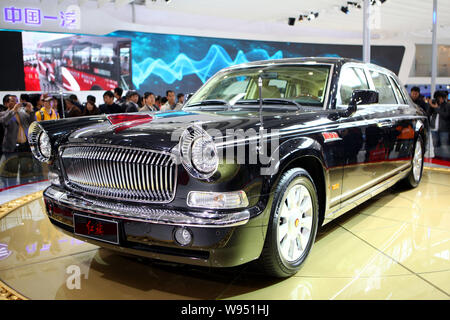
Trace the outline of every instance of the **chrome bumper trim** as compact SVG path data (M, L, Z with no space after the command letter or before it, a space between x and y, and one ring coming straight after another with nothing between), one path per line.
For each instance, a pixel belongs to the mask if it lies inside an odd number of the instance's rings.
M247 223L250 217L250 212L246 209L238 212L228 213L187 212L165 209L155 209L149 208L144 205L138 205L118 203L112 203L104 200L82 197L66 190L59 189L53 186L49 186L44 192L44 196L74 210L79 211L128 220L139 221L150 223L197 227L210 227L214 228L239 226Z

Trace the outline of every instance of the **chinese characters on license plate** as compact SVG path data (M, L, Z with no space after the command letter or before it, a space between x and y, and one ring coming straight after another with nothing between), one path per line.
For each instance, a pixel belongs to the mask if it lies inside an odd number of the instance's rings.
M74 230L75 234L85 237L106 242L115 244L119 244L118 227L118 222L114 221L91 217L74 213L73 217L74 221Z

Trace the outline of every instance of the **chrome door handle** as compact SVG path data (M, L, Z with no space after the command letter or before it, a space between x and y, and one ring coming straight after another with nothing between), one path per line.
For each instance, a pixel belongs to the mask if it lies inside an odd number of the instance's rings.
M382 121L378 122L377 121L377 126L380 127L387 127L392 126L393 122L393 120L389 119L385 120Z

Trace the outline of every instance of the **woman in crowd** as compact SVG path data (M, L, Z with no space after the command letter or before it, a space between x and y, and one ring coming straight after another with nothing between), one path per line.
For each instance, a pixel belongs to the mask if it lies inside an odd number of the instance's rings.
M100 114L100 110L99 109L96 105L95 102L96 102L96 98L93 96L89 95L87 98L87 101L84 110L83 114L84 116L91 115L96 115Z

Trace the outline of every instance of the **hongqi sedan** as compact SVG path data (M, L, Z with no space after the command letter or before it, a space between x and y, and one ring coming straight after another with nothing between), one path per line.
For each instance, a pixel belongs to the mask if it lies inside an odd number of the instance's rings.
M247 63L223 69L206 82L185 104L181 111L120 114L84 117L34 123L29 130L29 142L36 158L49 164L49 179L52 185L43 192L49 219L56 226L72 236L119 252L187 264L216 267L231 267L259 259L259 265L271 276L286 277L297 272L305 261L314 243L318 228L398 182L412 188L418 185L422 177L424 150L429 128L426 116L411 100L395 74L378 66L340 58L298 58Z

